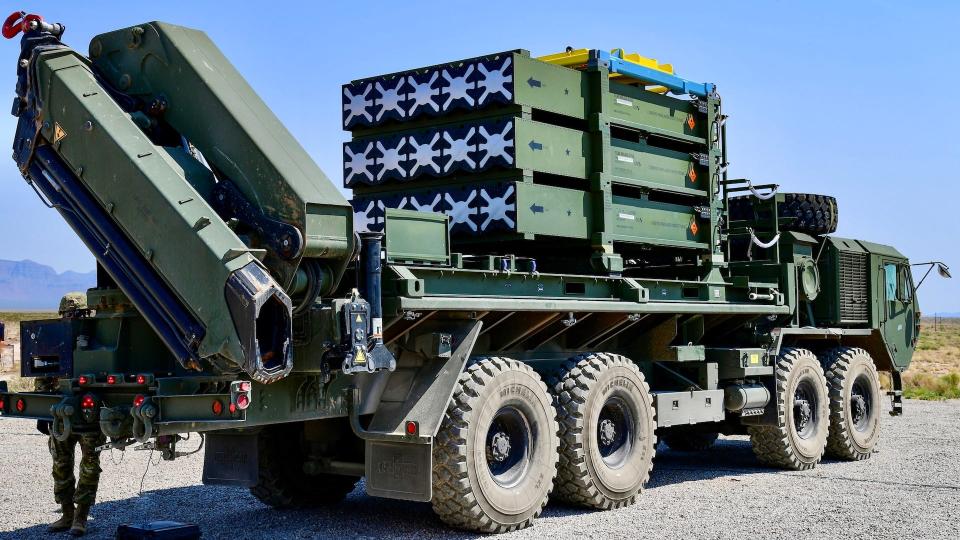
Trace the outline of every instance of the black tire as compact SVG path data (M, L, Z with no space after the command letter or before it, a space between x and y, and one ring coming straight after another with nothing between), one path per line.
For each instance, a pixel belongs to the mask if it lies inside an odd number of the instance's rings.
M537 373L526 364L505 358L486 358L471 365L462 373L434 442L433 459L433 509L444 523L460 528L489 533L509 532L529 526L546 504L556 473L559 444L555 414L547 388Z
M816 235L830 234L836 231L838 224L838 206L835 198L831 196L800 193L785 193L783 202L777 204L778 218L795 218L787 222L780 222L780 231L793 231ZM751 220L759 218L755 215L754 207L760 202L752 196L730 198L729 203L729 214L731 220Z
M827 454L837 458L847 460L864 460L871 456L880 436L880 410L881 396L879 378L872 358L865 349L850 347L838 347L823 355L823 365L829 390L830 404L830 421L827 448Z
M720 436L718 432L698 430L693 426L676 426L662 429L659 433L661 440L672 450L684 452L691 452L704 451L710 449Z
M782 348L776 367L776 404L779 419L778 426L749 426L749 432L755 454L762 463L773 466L793 470L806 470L815 467L824 455L829 427L829 404L825 377L821 366L815 355L809 350L797 348Z
M259 477L257 485L250 488L250 493L263 503L278 509L315 507L338 503L354 490L359 478L332 474L306 475L303 471L304 456L302 440L303 425L299 423L270 426L264 429L258 434L258 453Z
M633 504L649 479L656 447L655 413L651 396L643 375L634 363L623 356L604 353L589 353L566 361L551 390L554 397L560 429L560 462L554 490L555 497L566 502L599 509L613 509Z

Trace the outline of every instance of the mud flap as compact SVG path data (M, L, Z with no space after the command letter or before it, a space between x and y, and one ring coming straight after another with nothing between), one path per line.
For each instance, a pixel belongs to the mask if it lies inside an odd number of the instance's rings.
M207 433L205 441L204 465L202 479L203 483L209 485L229 485L247 487L252 487L258 483L258 438L256 433Z
M366 445L366 490L368 495L413 501L428 502L432 499L432 444L367 440Z
M393 383L391 391L385 392L368 427L364 428L359 421L360 391L355 387L348 390L350 424L354 434L366 441L365 463L366 489L368 495L399 499L426 502L432 499L432 445L459 377L472 351L483 323L472 321L440 321L425 323L419 334L425 337L424 342L443 344L437 347L418 347L416 351L406 351L414 357L409 360L401 354L396 370L390 374L389 386Z

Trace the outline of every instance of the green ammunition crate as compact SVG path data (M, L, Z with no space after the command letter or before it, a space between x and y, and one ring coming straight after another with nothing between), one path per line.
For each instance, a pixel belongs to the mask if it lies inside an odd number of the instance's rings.
M379 129L394 128L401 123L419 124L430 123L437 117L515 106L528 111L544 111L587 122L601 100L608 121L614 124L694 143L706 144L707 118L702 102L674 98L612 81L601 96L594 95L591 79L595 74L559 66L531 58L527 51L511 51L398 73L357 80L343 86L343 127L357 135Z
M606 136L603 132L586 132L512 116L502 116L464 122L429 126L409 131L391 132L360 137L344 144L344 169L345 187L356 189L360 193L369 186L377 186L395 182L418 182L431 178L484 172L517 170L563 176L586 180L601 168L605 157L609 160L613 182L706 197L709 189L709 170L703 154L683 152ZM601 148L606 155L594 155L594 148Z
M641 198L614 196L610 205L599 210L591 202L595 194L588 191L547 186L505 178L474 184L378 193L354 198L357 225L372 230L382 230L385 216L395 215L397 209L424 212L441 212L449 215L451 236L460 238L479 235L485 240L495 242L503 238L533 239L542 236L587 240L591 239L601 211L612 241L704 249L708 247L709 228L697 207L659 202ZM408 216L417 212L402 214Z

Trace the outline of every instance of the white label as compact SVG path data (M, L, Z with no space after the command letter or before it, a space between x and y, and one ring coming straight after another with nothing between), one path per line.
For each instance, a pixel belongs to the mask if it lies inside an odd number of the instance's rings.
M626 99L620 98L616 98L616 103L622 105L627 106L629 107L633 105L632 101Z
M635 220L636 219L634 215L623 213L619 213L618 216L621 219L631 220Z
M629 163L634 163L634 159L632 157L628 156L618 155L617 158L618 161Z

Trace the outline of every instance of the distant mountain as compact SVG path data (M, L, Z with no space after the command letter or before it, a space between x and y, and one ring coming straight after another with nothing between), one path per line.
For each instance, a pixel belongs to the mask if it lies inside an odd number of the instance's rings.
M0 260L0 310L26 310L57 309L61 296L70 291L85 291L96 284L96 271L81 273L69 271L58 274L53 268L29 260L17 261Z

